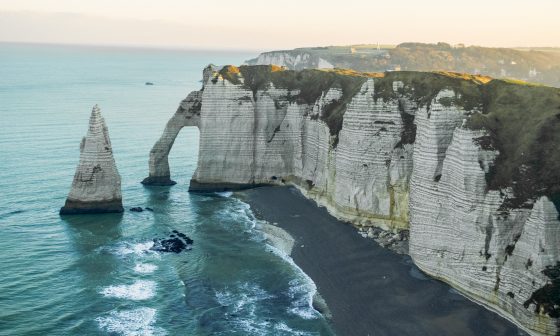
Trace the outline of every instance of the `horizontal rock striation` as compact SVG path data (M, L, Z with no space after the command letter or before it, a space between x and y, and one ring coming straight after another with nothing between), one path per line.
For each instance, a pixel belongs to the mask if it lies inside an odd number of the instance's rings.
M116 166L109 137L108 130L99 108L96 104L92 110L87 134L82 140L80 146L80 160L65 204L60 210L60 215L75 214L106 213L123 212L121 188L121 179Z
M190 185L190 191L232 190L259 185L293 184L336 216L361 227L376 226L391 230L410 229L410 256L423 271L451 284L473 299L502 314L534 334L557 334L560 311L560 152L560 90L453 73L392 72L384 74L360 73L344 70L314 70L292 71L272 66L229 66L221 69L206 68L203 90L191 93L183 103L150 154L150 178L170 179L167 156L177 132L184 126L197 126L200 131L199 161Z

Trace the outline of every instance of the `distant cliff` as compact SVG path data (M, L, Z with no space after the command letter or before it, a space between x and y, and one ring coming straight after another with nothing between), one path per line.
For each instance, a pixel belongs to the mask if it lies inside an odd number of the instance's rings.
M554 334L558 332L560 307L560 90L475 76L441 72L422 73L418 72L362 73L339 70L314 70L290 71L274 66L228 66L221 69L205 69L203 89L192 93L183 101L150 154L150 175L144 183L171 183L167 155L179 130L185 126L197 126L200 131L199 161L190 186L192 191L225 190L265 184L292 184L298 186L304 194L322 204L335 216L359 226L378 226L393 230L410 228L410 253L415 263L427 273L451 284L468 296L499 312L535 334Z
M277 65L286 67L292 70L315 69L326 69L335 67L331 63L322 58L321 55L315 52L304 49L294 49L296 50L275 51L267 52L260 54L257 58L246 61L248 65Z
M560 87L560 49L526 50L507 48L491 48L472 46L452 46L446 43L431 44L417 43L403 43L395 47L378 47L374 45L366 45L300 48L291 50L264 52L256 58L246 61L250 65L260 65L273 64L286 67L293 70L320 68L345 68L360 71L386 71L401 70L426 71L437 70L462 72L488 75L497 78L513 78Z

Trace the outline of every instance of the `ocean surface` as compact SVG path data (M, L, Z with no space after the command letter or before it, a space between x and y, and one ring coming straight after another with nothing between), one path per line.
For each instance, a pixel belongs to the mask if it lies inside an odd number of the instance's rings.
M206 195L188 194L188 182L195 168L198 151L198 129L188 127L182 131L170 155L172 175L178 184L172 187L145 187L139 183L148 173L148 153L181 100L192 90L199 89L202 70L207 64L239 64L256 53L162 50L34 45L0 44L0 335L331 335L328 323L310 306L315 284L280 253L266 244L248 205L226 193ZM58 210L65 202L79 157L79 144L87 129L89 115L94 104L99 104L108 126L117 165L121 175L125 214L59 217ZM193 250L179 254L150 251L153 239L167 237L173 229L183 232L194 240ZM129 207L153 207L153 212L130 213Z

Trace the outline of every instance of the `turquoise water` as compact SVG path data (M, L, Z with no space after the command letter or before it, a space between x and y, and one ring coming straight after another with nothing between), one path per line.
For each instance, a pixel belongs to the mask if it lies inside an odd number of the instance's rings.
M255 55L251 53L127 49L0 44L0 279L0 335L330 335L327 323L309 304L314 285L307 277L268 246L254 226L256 222L247 205L227 194L197 195L187 193L188 181L195 168L198 146L198 131L192 128L183 129L170 156L171 169L178 184L172 187L145 188L139 183L147 174L148 153L167 121L187 93L200 87L201 71L206 64L237 64ZM154 212L135 213L128 211L121 215L74 216L62 218L57 214L69 190L79 155L79 142L85 134L90 111L98 103L108 125L116 161L121 174L124 207L152 207ZM163 238L176 228L194 239L193 250L179 254L162 254L149 251L153 237ZM154 86L143 85L146 81L154 82Z

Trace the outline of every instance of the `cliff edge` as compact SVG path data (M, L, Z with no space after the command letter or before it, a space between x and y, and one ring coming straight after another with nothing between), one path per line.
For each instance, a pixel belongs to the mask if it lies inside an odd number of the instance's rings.
M274 66L227 66L220 69L206 68L203 88L190 94L183 102L150 155L150 181L170 180L167 155L177 133L184 126L197 126L200 130L199 161L190 185L190 191L229 190L261 185L293 184L336 216L357 226L377 226L391 230L410 229L410 254L417 265L427 273L449 283L471 298L502 314L533 334L555 334L559 331L560 300L560 89L448 72L410 72L364 73L338 69L293 71Z

